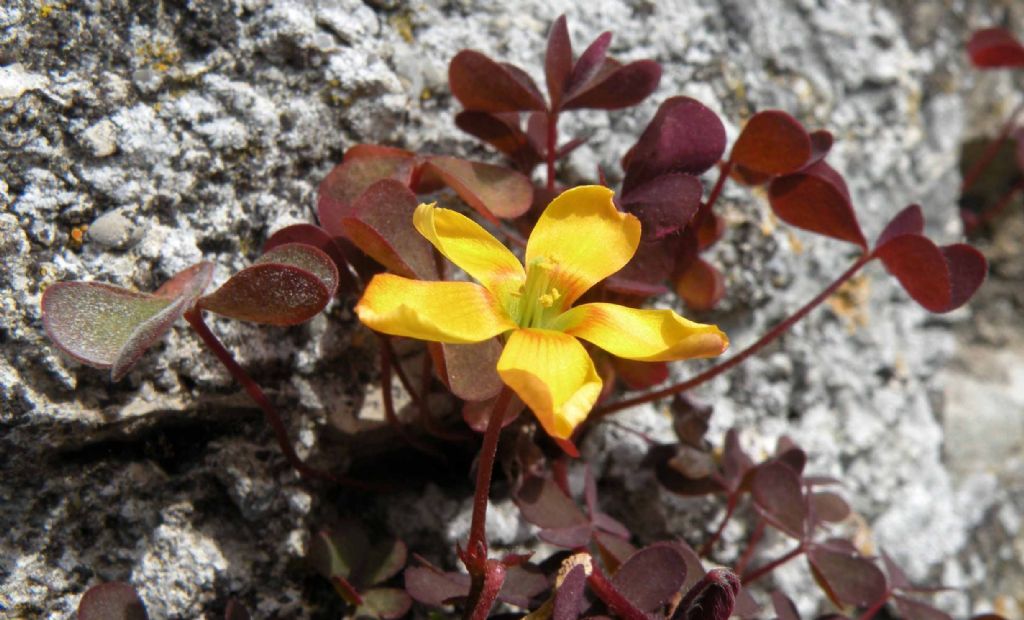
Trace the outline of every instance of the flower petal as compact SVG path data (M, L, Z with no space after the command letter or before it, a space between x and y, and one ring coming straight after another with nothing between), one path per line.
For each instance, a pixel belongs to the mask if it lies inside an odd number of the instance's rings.
M517 327L502 311L494 296L479 284L467 282L441 282L413 280L390 274L378 274L371 280L355 310L361 321L372 329L387 334L448 343L460 344L480 342Z
M498 364L498 372L502 379L532 410L548 434L557 439L568 439L576 426L586 418L601 392L602 382L595 369L593 362L580 342L568 334L542 329L519 329L511 333Z
M449 209L437 208L432 204L419 204L413 217L415 228L448 259L482 284L499 299L520 287L525 280L525 271L518 258L507 248L473 220Z
M583 186L565 191L551 202L539 219L528 241L526 252L527 266L540 259L554 264L552 270L553 281L563 296L562 307L567 308L593 285L618 271L632 258L640 241L641 225L635 217L617 210L612 200L614 191L602 186Z
M573 336L587 340L618 357L643 361L667 361L716 356L724 352L728 346L728 338L717 326L692 322L670 310L656 309L637 309L610 303L592 303L578 306L561 315L553 326Z

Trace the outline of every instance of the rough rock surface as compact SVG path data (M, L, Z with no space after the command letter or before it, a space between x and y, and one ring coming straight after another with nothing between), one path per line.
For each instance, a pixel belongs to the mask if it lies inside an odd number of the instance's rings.
M245 398L182 324L121 383L60 357L40 332L39 297L46 284L88 278L149 291L200 258L216 262L218 282L253 260L267 234L290 223L313 220L316 185L351 143L378 142L420 150L489 157L483 149L453 128L446 62L461 47L474 47L538 73L547 25L565 11L577 45L613 29L613 55L660 60L666 71L657 93L636 110L566 116L563 131L594 136L568 163L567 178L590 180L597 165L611 172L661 100L676 93L694 96L720 113L732 138L751 111L776 106L838 137L830 162L845 174L869 238L905 203L925 204L929 231L945 242L957 238L958 148L968 134L989 130L1019 99L1008 75L977 75L966 69L962 45L971 29L1006 20L1024 32L1020 6L996 1L955 9L948 3L693 0L689 2L531 0L523 3L270 0L46 3L16 0L0 8L0 340L0 610L18 618L69 617L86 587L104 580L129 580L138 587L154 618L215 618L234 595L261 617L329 617L331 594L300 562L308 533L345 513L387 524L416 550L444 555L469 527L465 476L455 474L402 496L370 500L298 483ZM831 306L818 310L770 350L700 392L717 407L710 438L737 424L754 451L768 451L780 434L790 434L811 453L813 471L839 477L875 540L917 577L969 588L943 602L961 616L1023 593L1019 515L1024 502L1020 433L1022 362L1019 254L997 314L988 317L1005 339L970 330L971 308L937 319L917 307L874 265ZM340 465L338 430L359 411L371 418L381 392L365 385L374 376L372 339L358 329L341 301L308 326L281 331L216 320L213 328L285 409L301 454ZM722 203L733 226L713 257L727 275L731 296L714 316L739 348L811 297L853 259L849 247L793 232L771 219L760 196L729 187ZM656 536L667 532L696 540L715 511L665 496L635 466L646 447L632 434L608 426L583 447L612 486L633 495L608 510ZM506 502L493 513L492 536L505 545L523 544L530 533ZM778 573L778 582L809 611L821 600L801 568ZM650 407L624 413L620 421L664 438L669 433L667 418ZM982 357L1000 373L978 372Z

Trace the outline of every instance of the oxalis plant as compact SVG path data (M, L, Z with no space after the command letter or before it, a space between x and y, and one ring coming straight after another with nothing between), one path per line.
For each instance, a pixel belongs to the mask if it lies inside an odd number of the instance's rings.
M785 111L765 110L750 116L729 151L723 124L711 109L687 96L666 99L622 160L622 185L611 188L600 170L593 185L564 187L556 164L587 139L559 135L559 118L578 109L625 109L646 99L658 85L662 68L651 60L622 63L607 56L612 34L604 33L577 56L563 16L550 27L544 66L546 96L526 71L471 50L458 52L449 67L450 90L463 107L455 124L506 156L508 167L370 144L353 145L321 184L317 204L319 223L287 227L271 236L260 259L205 296L213 269L207 262L191 267L150 295L87 281L55 284L43 296L44 326L56 345L76 360L123 375L182 316L265 413L287 458L299 474L353 487L366 483L309 467L294 454L278 411L205 325L203 311L276 326L301 323L322 310L336 293L378 337L385 416L403 442L434 456L445 442L466 441L465 426L481 434L469 536L456 549L463 570L447 570L409 553L402 541L374 537L357 522L333 524L314 535L308 553L309 566L330 582L350 615L396 619L411 612L413 601L482 620L499 604L536 620L588 617L717 619L765 615L746 590L781 565L801 557L840 617L871 618L888 605L906 618L945 618L887 555L872 557L834 527L852 512L831 479L805 473L806 452L785 437L774 454L758 463L741 449L738 428L729 432L718 451L705 436L713 408L689 399L686 392L739 364L785 332L873 260L879 260L915 301L934 313L962 306L980 286L988 269L982 255L966 244L938 246L925 236L922 209L915 204L898 211L873 244L863 234L842 175L825 161L834 140L826 130L809 131ZM666 385L669 361L723 357L730 341L717 326L690 321L673 310L644 307L651 300L709 313L728 292L723 276L702 254L724 237L726 222L716 211L717 199L728 182L764 187L769 206L781 221L852 246L857 254L847 269L810 301L753 343L686 381ZM726 514L696 548L676 539L636 549L630 529L601 510L597 482L576 448L587 432L618 410L668 398L678 441L651 445L645 464L667 490L685 496L720 495ZM538 527L538 539L561 550L545 558L495 554L488 544L486 513L496 464L524 520ZM103 584L82 597L80 618L119 608L146 617L141 602L128 584ZM737 562L707 570L726 524L739 513L753 524ZM767 561L757 554L769 530L794 541L791 551ZM391 397L395 377L410 395L416 419L400 421ZM784 593L772 593L775 616L789 620L800 617ZM226 617L248 618L244 607L232 600ZM572 470L582 470L583 490L570 485ZM544 183L536 188L530 179L540 166ZM707 192L701 178L708 172L716 179Z

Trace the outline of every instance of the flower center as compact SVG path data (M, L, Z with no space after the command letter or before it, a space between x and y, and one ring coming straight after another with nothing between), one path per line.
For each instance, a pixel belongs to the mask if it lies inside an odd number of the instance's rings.
M552 274L556 264L549 259L542 257L530 262L526 269L526 280L522 287L514 294L512 317L520 327L544 327L562 311L562 304L557 302L562 298L562 293L551 284Z

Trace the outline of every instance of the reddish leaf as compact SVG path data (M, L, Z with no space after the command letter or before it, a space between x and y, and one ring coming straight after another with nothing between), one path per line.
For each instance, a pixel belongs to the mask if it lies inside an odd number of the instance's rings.
M346 152L342 163L335 167L319 185L317 207L320 224L332 236L339 237L344 235L340 220L346 216L354 201L373 184L383 179L391 178L399 181L406 186L410 183L415 163L415 154L401 149L365 144L360 144L349 148Z
M565 87L573 68L573 54L570 36L568 30L565 15L561 15L553 23L549 32L545 61L545 76L552 109L557 110Z
M896 595L894 598L902 616L906 620L952 620L951 616L928 604L904 596Z
M660 239L642 237L637 249L627 265L617 273L611 285L613 289L629 294L640 296L644 293L644 289L638 289L634 292L629 289L629 282L653 284L664 283L676 269L677 263L676 249L678 237L674 236Z
M658 446L651 449L645 461L654 464L657 478L662 487L669 491L685 497L709 495L722 492L726 490L721 481L709 474L713 469L713 462L708 454L687 446L674 445Z
M802 539L805 533L806 507L798 473L790 467L774 460L758 467L754 475L751 489L756 508L771 524L797 539Z
M644 362L612 357L611 361L616 375L625 385L629 390L644 390L657 385L667 380L669 375L668 365L663 362Z
M855 244L866 249L867 244L852 207L848 191L842 177L824 162L820 162L800 172L776 178L769 184L769 199L774 212L784 221L799 228Z
M619 275L606 279L604 283L604 287L611 292L641 299L667 294L669 292L667 288L660 284L641 281Z
M733 428L727 431L723 445L722 472L725 479L729 482L729 486L734 489L738 487L741 481L752 467L753 462L740 445L738 432Z
M724 234L726 226L725 219L715 213L710 213L702 221L696 232L697 249L703 251L716 243Z
M912 583L899 565L882 549L881 554L889 579L889 581L894 589L905 590L913 590L914 588Z
M732 149L731 161L755 172L770 175L780 175L795 172L804 166L812 153L811 139L801 123L787 113L777 110L768 110L755 114L745 125Z
M373 546L363 558L359 571L354 578L357 583L362 586L372 586L384 583L404 568L406 563L408 554L406 544L400 540L385 540Z
M660 239L666 236L677 233L688 225L699 208L703 187L697 178L688 174L670 173L655 178L624 193L621 199L623 208L639 218L642 226L641 230L644 237L648 239Z
M462 130L489 144L510 158L522 170L530 170L543 159L542 153L538 151L528 135L520 129L518 114L496 114L474 111L463 111L455 116L455 124Z
M948 310L956 309L968 301L982 284L987 274L988 266L984 255L972 246L965 244L954 244L940 248L949 270L952 291L949 304Z
M347 579L353 576L363 562L370 549L370 544L362 528L354 524L347 524L344 529L336 532L323 530L313 536L306 554L306 560L320 575L329 580L336 577Z
M601 68L592 78L581 84L574 83L572 92L566 96L561 108L566 110L586 108L612 110L633 106L647 98L659 85L661 74L661 66L653 60L642 60L623 65L610 59L606 59Z
M809 167L824 159L830 151L834 141L833 135L828 130L818 130L811 133L810 137L812 149L811 155L804 167Z
M596 38L581 55L574 65L564 92L565 96L571 96L577 93L593 79L602 69L606 59L606 55L612 39L612 33L606 31Z
M679 591L686 579L687 567L685 559L672 543L656 543L636 552L623 563L611 578L612 585L637 608L649 612L655 611Z
M279 246L292 243L302 243L313 246L329 255L337 267L339 278L338 290L349 292L355 291L357 287L349 266L349 261L341 244L320 227L310 224L295 224L276 231L266 241L262 249L264 254Z
M674 617L689 620L727 620L732 614L741 590L741 583L738 577L726 569L713 569L705 574L687 593L680 605Z
M775 590L771 593L771 597L777 620L801 620L799 613L794 603L783 592Z
M654 117L628 155L625 164L626 174L622 190L624 194L657 177L672 172L699 175L718 162L725 148L725 130L717 115L698 101L687 97L673 97L662 103Z
M188 268L174 277L153 295L134 292L114 286L92 282L62 282L51 285L44 292L41 302L43 325L48 336L61 351L84 364L103 369L111 368L112 381L120 380L151 346L164 336L185 311L192 307L213 276L213 264L204 262Z
M340 221L342 231L358 248L391 271L401 276L425 280L436 280L440 277L432 246L413 226L413 215L418 203L416 197L408 187L395 180L382 180L375 183L362 194L351 207L349 214Z
M713 412L713 406L697 401L684 393L676 395L671 401L670 408L673 420L673 428L681 444L700 449L707 449L707 443L705 436L709 428L709 421Z
M726 291L724 277L714 266L700 258L696 258L675 280L675 291L691 310L698 311L707 311L713 309L724 296Z
M887 225L878 238L875 245L876 249L880 248L895 239L904 235L922 235L924 228L924 220L921 207L916 205L910 205L898 213Z
M462 50L452 59L449 66L449 81L452 94L459 100L466 109L487 112L510 112L532 110L542 110L546 107L542 96L534 83L521 72L505 64L495 62L483 54L472 50Z
M851 509L845 500L837 494L830 492L817 492L810 496L811 502L815 517L822 521L836 523L843 521L851 514Z
M79 620L147 620L148 616L143 602L131 585L121 582L110 582L91 587L82 597L78 605L77 614Z
M462 409L462 417L469 427L476 432L482 433L486 431L494 404L497 400L497 395L486 400L476 401L464 401ZM513 395L502 421L502 429L515 421L525 408L525 405L517 395Z
M523 562L508 566L505 580L498 595L498 599L521 608L528 608L533 600L537 595L550 589L550 584L546 575L535 565ZM510 558L506 558L502 563L506 563Z
M830 598L839 606L846 604L866 607L881 599L886 593L886 582L884 574L873 562L859 555L831 550L823 546L814 546L806 553L815 578Z
M412 598L421 603L432 606L440 607L466 597L469 591L470 580L468 575L453 573L444 573L432 567L410 567L404 571L404 582L406 590Z
M498 359L504 347L496 338L481 343L465 344L428 343L440 378L454 395L465 401L482 401L493 399L504 385L496 371Z
M595 530L592 534L594 543L597 547L604 565L611 571L616 571L621 564L638 550L625 538L599 530Z
M526 521L546 529L559 529L585 525L589 528L589 521L574 501L564 493L554 481L546 477L527 477L515 494L514 500Z
M282 326L295 325L307 321L323 310L337 290L338 272L333 260L325 253L311 246L297 243L278 246L259 258L255 264L235 274L215 291L199 299L198 306L205 310L240 320Z
M977 31L972 36L967 45L967 51L973 64L980 68L1017 67L1024 67L1024 46L1008 31L1002 28L990 28Z
M395 620L406 615L411 607L412 599L405 591L395 588L373 588L362 594L362 603L354 612L353 617L360 618L371 617L380 618L384 620Z
M983 281L987 272L987 263L979 251L967 245L959 244L940 248L925 237L918 235L903 235L890 240L875 250L874 254L882 260L887 270L896 277L908 294L916 301L930 311L938 313L948 312L962 305L971 297Z
M497 223L497 218L515 218L528 211L533 202L533 187L530 179L518 172L504 167L478 162L474 162L446 156L431 156L422 166L423 175L435 174L457 193L463 200L490 221Z
M568 572L555 592L552 616L552 620L576 620L583 610L586 579L585 568L581 565L576 565Z

